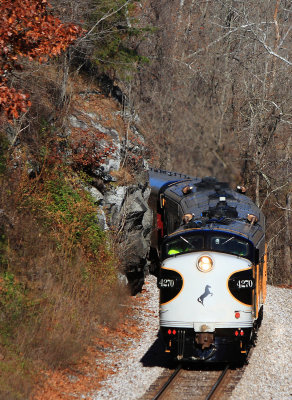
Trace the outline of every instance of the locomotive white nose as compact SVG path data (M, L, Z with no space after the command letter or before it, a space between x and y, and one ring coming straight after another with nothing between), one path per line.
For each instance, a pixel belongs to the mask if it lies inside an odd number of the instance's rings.
M242 325L237 328L252 326L252 304L251 299L253 286L241 283L252 281L252 263L248 260L233 255L211 252L198 252L177 255L166 259L162 262L161 276L159 280L161 311L160 326L183 326L193 328L196 322L196 329L205 324L213 328L230 328L234 326L235 316L235 311L241 310L240 322Z

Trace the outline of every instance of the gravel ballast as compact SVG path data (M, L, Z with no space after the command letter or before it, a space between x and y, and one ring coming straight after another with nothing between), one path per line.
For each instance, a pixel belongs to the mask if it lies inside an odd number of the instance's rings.
M102 362L107 368L114 365L116 373L104 382L102 388L93 397L94 400L103 400L107 399L116 400L121 399L128 400L137 399L142 396L152 382L159 376L163 369L163 366L152 366L156 363L151 362L151 348L157 341L157 334L159 326L159 292L156 286L156 277L149 275L146 280L146 285L144 285L144 290L141 295L145 298L145 306L141 307L137 316L137 323L142 330L143 334L132 341L130 348L126 353L121 349L115 347L108 357ZM152 364L149 368L144 364Z
M262 325L259 331L257 345L254 350L242 378L232 394L231 400L262 399L291 399L292 395L290 366L291 362L291 336L292 324L291 320L292 298L292 291L289 289L273 287L268 285L266 303L264 309L264 317ZM93 400L109 399L116 400L121 399L130 400L139 399L162 372L168 361L161 348L161 343L157 337L159 322L159 292L156 286L156 278L148 275L145 288L141 296L145 298L144 304L140 309L135 318L142 334L132 340L126 352L116 346L101 363L106 367L112 367L115 373L103 383L101 389L92 396Z
M292 399L292 375L291 370L292 352L291 347L292 315L292 291L289 289L274 287L268 285L266 302L264 308L264 316L262 324L258 334L258 340L251 357L249 365L246 368L242 378L232 394L231 400L265 399L282 400Z

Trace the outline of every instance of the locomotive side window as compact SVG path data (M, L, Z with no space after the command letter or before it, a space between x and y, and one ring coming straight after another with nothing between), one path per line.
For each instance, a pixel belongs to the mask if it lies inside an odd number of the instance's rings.
M227 253L243 257L250 258L251 252L251 245L247 241L236 236L229 235L225 234L213 234L209 238L210 245L210 250Z
M166 233L169 234L176 230L180 225L181 223L181 219L179 211L179 207L178 204L168 198L166 198L165 213L165 223Z

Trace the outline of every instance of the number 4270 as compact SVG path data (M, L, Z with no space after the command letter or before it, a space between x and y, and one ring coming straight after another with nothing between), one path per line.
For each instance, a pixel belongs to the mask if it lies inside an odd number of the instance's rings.
M247 288L252 289L254 287L254 283L253 280L238 280L237 284L236 284L239 289L243 288Z

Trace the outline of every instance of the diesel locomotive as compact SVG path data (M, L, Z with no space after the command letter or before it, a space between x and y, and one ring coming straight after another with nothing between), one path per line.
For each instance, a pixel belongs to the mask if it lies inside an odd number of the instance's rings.
M160 331L165 344L165 350L178 360L213 362L241 362L245 360L250 348L254 343L257 331L263 316L263 306L266 295L267 267L267 258L265 242L265 221L263 213L244 193L244 188L231 189L227 183L218 181L214 177L197 178L177 173L150 168L149 174L151 190L150 205L154 212L154 225L151 248L152 259L156 266L157 283L160 290Z

